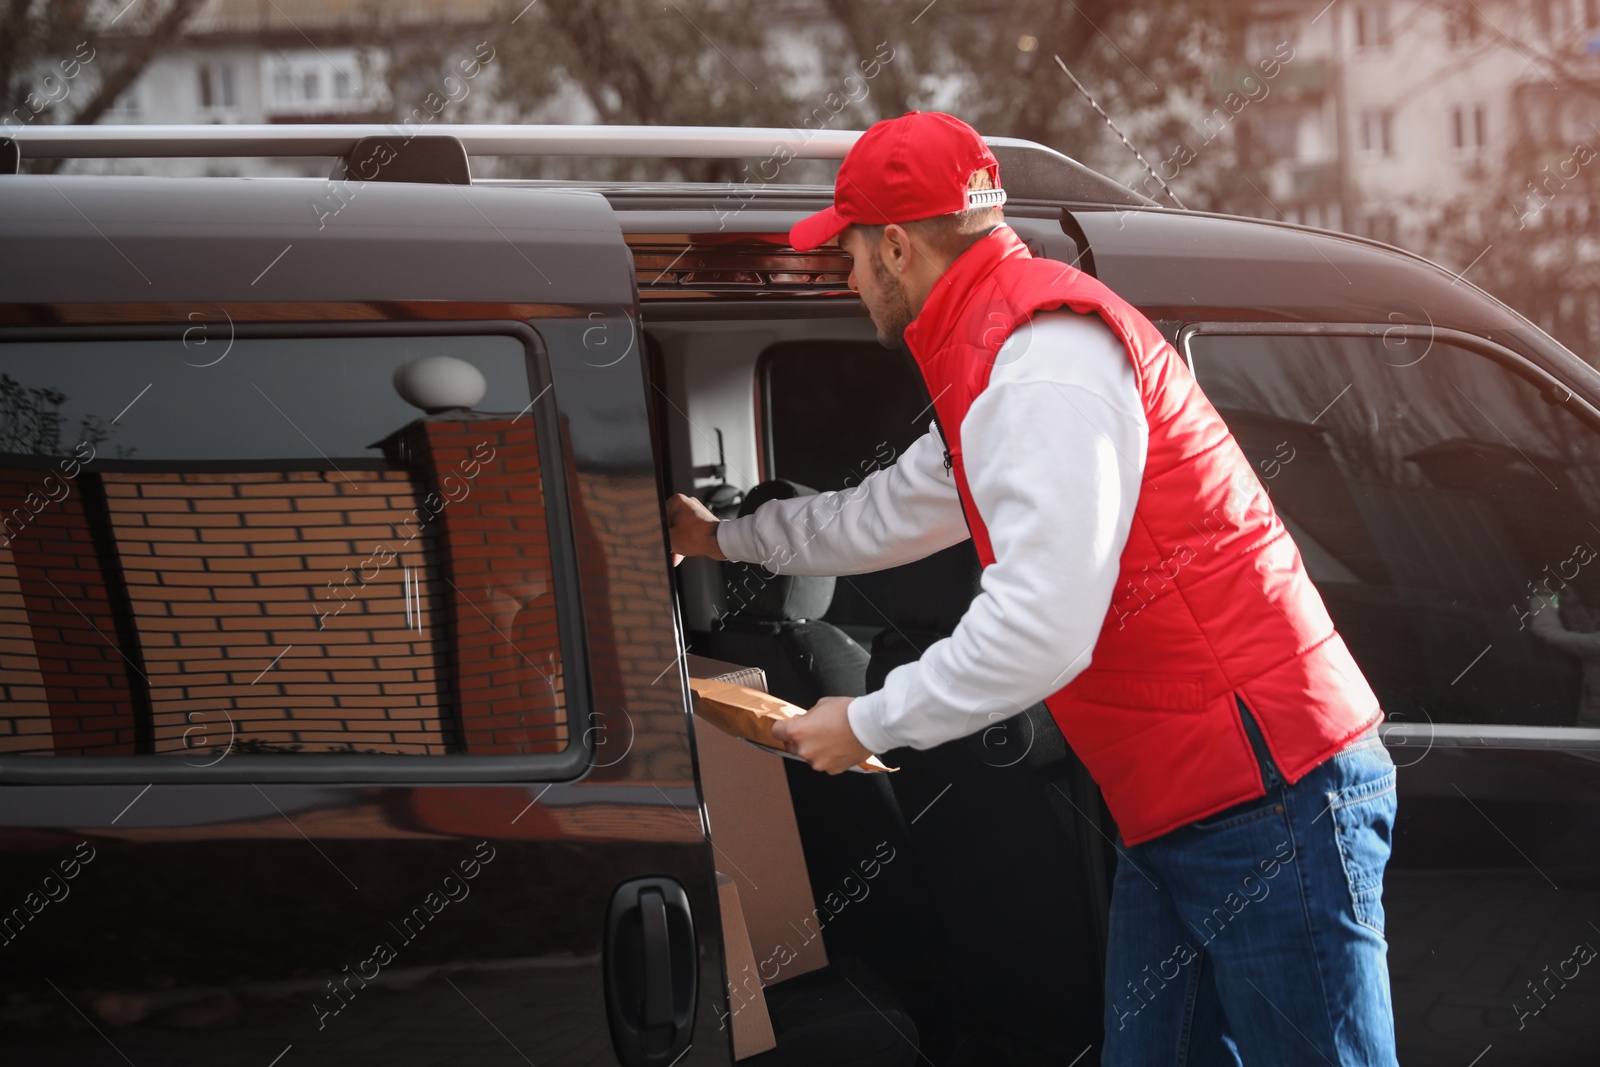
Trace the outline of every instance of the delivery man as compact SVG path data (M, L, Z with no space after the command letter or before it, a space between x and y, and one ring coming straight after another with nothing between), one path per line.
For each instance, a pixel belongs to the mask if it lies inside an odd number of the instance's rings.
M752 562L786 574L852 574L906 563L971 536L984 569L980 592L954 631L865 697L828 697L780 728L779 740L818 770L835 773L896 746L926 748L990 727L997 700L1019 711L1041 700L1100 787L1120 830L1107 965L1104 1064L1395 1064L1381 889L1395 811L1395 769L1375 731L1383 715L1246 458L1174 349L1142 314L1087 273L1031 254L1000 214L1004 199L996 159L973 129L950 115L914 112L870 127L840 166L833 206L797 223L789 239L801 251L837 238L854 261L850 279L887 347L908 346L932 396L936 423L893 464L849 491L768 502L748 517L719 523L699 502L680 494L667 502L673 552Z

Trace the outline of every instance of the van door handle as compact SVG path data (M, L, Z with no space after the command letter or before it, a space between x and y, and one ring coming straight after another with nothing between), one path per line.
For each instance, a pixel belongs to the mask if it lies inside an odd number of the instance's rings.
M662 1026L671 1023L672 981L671 967L672 958L665 900L659 890L650 887L640 892L638 897L643 936L644 986L640 1025L645 1028Z
M698 986L697 945L693 918L686 892L674 878L652 877L629 880L614 891L607 914L605 940L605 985L608 1014L615 1052L623 1067L666 1067L688 1047L692 1033Z

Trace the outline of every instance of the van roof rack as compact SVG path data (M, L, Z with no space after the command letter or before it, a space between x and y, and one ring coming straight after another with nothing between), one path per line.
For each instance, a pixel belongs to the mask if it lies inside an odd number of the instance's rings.
M859 131L746 127L472 124L338 124L180 125L146 124L142 125L44 125L15 129L10 136L21 160L101 158L336 157L346 164L343 173L360 174L354 157L361 142L378 137L390 142L454 139L467 156L687 158L760 159L842 159L860 135ZM985 137L1001 165L1004 184L1013 199L1115 206L1156 206L1156 202L1048 147L1021 138ZM458 181L458 177L440 177L429 180Z

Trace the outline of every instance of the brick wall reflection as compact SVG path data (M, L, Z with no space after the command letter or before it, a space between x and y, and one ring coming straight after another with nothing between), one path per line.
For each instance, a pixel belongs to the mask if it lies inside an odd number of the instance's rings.
M536 437L531 417L459 419L441 417L417 420L384 443L385 453L427 481L421 515L437 533L449 612L451 657L454 663L461 729L467 752L500 754L559 751L565 744L564 698L553 575Z
M5 519L6 565L0 572L0 606L5 628L0 664L0 685L8 700L0 721L0 751L41 751L64 755L134 752L135 736L132 684L111 608L111 589L86 508L82 484L60 500L45 485L63 486L59 477L47 483L45 471L25 468L0 470L0 518Z
M66 499L47 503L0 551L0 751L66 754L132 753L139 680L147 679L152 751L220 750L232 739L238 751L418 753L556 751L565 745L564 698L543 494L531 418L469 415L415 420L383 443L397 470L120 471L103 474L104 511L84 507L85 472ZM0 507L20 507L40 476L32 469L0 470ZM120 633L112 606L121 587L133 614Z
M438 594L425 582L422 612L407 608L404 584L408 573L425 572L426 544L392 545L394 525L411 514L417 495L405 471L351 470L106 474L106 492L150 684L156 752L227 743L231 722L245 750L443 753L435 630L425 605ZM395 551L388 565L377 566L376 547L389 543Z
M693 768L687 744L684 706L661 527L660 504L654 479L593 471L579 474L573 522L580 571L590 603L604 603L608 609L603 616L593 611L585 620L594 680L595 762L590 781L632 780L687 784L693 782ZM629 759L619 761L616 752L626 746Z

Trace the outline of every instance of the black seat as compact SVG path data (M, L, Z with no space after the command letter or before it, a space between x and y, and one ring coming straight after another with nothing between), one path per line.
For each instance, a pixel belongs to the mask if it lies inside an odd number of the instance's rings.
M1104 839L1087 818L1098 811L1098 794L1042 703L971 736L926 750L894 749L882 758L899 771L887 777L907 823L911 846L925 873L925 892L945 918L940 986L903 990L908 1008L920 1024L926 1055L938 1064L1036 1064L1070 1062L1089 1045L1100 1045L1103 972L1103 925L1108 896ZM891 669L918 658L926 647L951 633L978 590L980 567L969 541L876 577L874 599L890 624L874 642L866 686L876 689Z
M846 774L831 776L817 772L798 760L785 760L785 768L814 898L821 912L823 939L831 958L853 958L879 974L895 990L937 983L942 923L923 890L924 876L912 849L888 775ZM823 696L855 696L864 693L869 653L840 629L820 619L831 603L837 581L831 577L776 576L755 565L724 563L729 611L718 619L709 643L710 656L766 671L769 692L807 709ZM740 511L744 516L770 499L789 499L815 491L789 481L768 481L747 492ZM786 981L768 992L779 995L794 983Z
M778 1048L742 1062L763 1067L833 1063L876 1067L915 1062L919 1031L893 991L895 977L914 956L925 970L936 943L928 923L908 924L906 920L927 910L895 903L919 896L919 878L894 798L884 775L824 775L795 760L783 761L831 966L766 988ZM724 563L727 606L712 630L708 653L717 659L765 670L769 692L806 709L825 696L854 696L863 694L869 653L843 631L822 619L833 599L835 578L775 575L756 564ZM745 495L738 514L748 515L766 501L812 494L816 491L792 482L775 480L760 484Z
M916 1024L922 1051L941 1067L1067 1063L1101 1038L1103 927L1108 891L1103 840L1087 819L1098 811L1098 794L1042 704L976 735L923 751L901 748L883 755L896 774L827 776L793 760L785 764L815 900L821 908L861 883L861 866L886 841L895 851L862 900L850 900L822 930L831 957L858 957L892 989ZM826 695L856 695L880 687L886 674L953 630L978 590L979 565L969 542L915 563L851 581L887 622L868 655L844 632L820 619L833 599L835 579L774 576L754 565L724 564L730 607L711 636L711 656L766 669L771 692L805 708ZM764 502L812 492L790 482L767 482L747 493L742 515Z
M761 667L766 673L769 691L807 709L824 695L862 695L869 653L839 628L821 620L832 602L836 580L832 577L806 577L772 574L758 564L728 562L723 564L727 601L725 613L714 624L710 642L711 656L746 666ZM758 485L746 494L738 512L745 517L766 501L812 494L816 491L789 481L773 480Z

